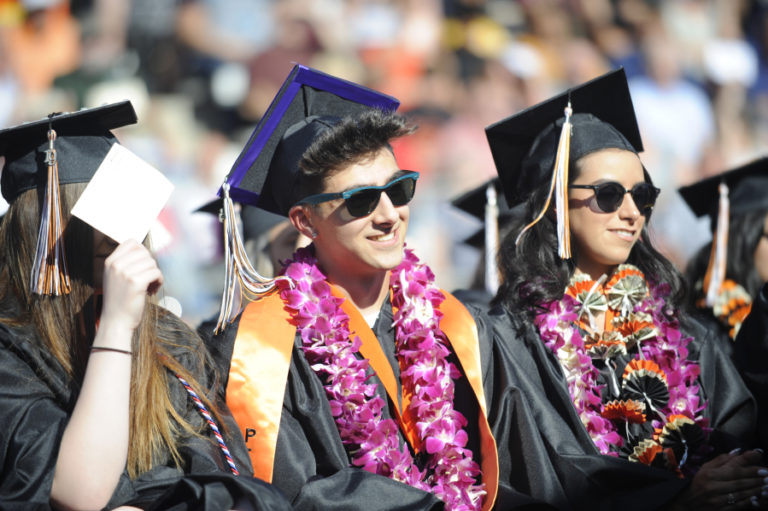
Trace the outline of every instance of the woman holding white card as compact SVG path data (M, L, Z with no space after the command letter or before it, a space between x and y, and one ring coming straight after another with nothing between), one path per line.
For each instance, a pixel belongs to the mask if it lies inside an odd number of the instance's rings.
M205 493L208 482L227 489L218 495L217 510L245 501L259 509L287 508L287 502L267 485L236 474L251 472L242 440L227 433L236 430L229 414L207 397L214 378L201 340L178 319L154 305L153 298L164 279L148 249L132 239L119 244L71 214L72 208L116 140L108 130L135 122L135 112L128 101L103 107L66 114L0 131L0 152L6 160L2 175L2 195L11 205L0 229L0 404L3 414L0 418L0 508L110 509L127 505L142 509L169 507L172 502L187 501Z

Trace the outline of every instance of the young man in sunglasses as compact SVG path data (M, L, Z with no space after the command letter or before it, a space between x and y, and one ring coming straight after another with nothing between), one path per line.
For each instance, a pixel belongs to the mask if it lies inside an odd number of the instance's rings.
M413 131L396 113L397 100L301 66L292 72L235 165L224 188L225 223L230 222L231 200L257 196L254 205L288 217L296 229L313 241L284 262L283 276L275 280L259 279L240 258L236 236L229 240L232 281L258 295L230 325L228 315L237 308L225 299L219 333L210 344L223 376L226 401L237 420L250 452L255 474L279 487L298 509L443 509L489 509L494 505L498 484L498 457L488 423L482 377L489 359L481 351L474 319L456 299L436 287L431 271L404 247L418 173L400 169L389 142Z

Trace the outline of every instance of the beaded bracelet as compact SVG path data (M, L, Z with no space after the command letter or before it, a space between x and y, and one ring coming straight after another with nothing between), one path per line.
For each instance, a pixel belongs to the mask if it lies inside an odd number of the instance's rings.
M132 351L109 347L97 346L91 346L90 349L92 351L102 351L115 352L130 355L132 355Z

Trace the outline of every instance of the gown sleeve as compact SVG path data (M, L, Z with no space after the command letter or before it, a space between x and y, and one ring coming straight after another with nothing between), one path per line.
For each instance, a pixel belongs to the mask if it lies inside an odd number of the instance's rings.
M727 452L735 448L753 448L757 446L757 405L754 398L744 382L731 356L727 354L723 347L727 334L720 330L708 328L695 318L687 318L684 323L685 333L694 339L689 346L689 358L697 360L700 368L700 380L703 396L707 403L704 415L709 419L710 441L713 451L710 457Z
M488 313L493 329L492 360L492 382L486 383L491 426L497 441L500 461L500 475L505 484L517 491L560 509L607 509L638 510L657 509L670 502L687 484L666 471L599 454L571 403L564 377L558 363L540 341L535 327L524 317L510 314L500 307Z
M443 510L443 503L431 494L402 483L351 466L337 429L322 383L306 361L297 339L294 344L288 375L275 454L273 483L292 503L295 509L321 510L364 509L368 511L403 510ZM237 331L237 322L209 341L218 368L227 374ZM383 386L377 381L380 393ZM381 396L386 400L386 393Z
M758 409L757 428L759 437L758 444L764 451L768 453L768 284L765 284L754 301L750 314L744 322L735 340L733 358L736 366L745 383L752 393L756 401Z
M519 389L510 380L503 367L497 367L499 354L495 347L497 341L492 319L488 316L486 307L472 296L467 301L467 295L463 293L453 294L459 298L474 318L478 333L483 381L489 424L497 444L499 459L499 484L495 509L558 509L557 504L565 502L565 499L552 498L547 501L536 497L527 485L522 485L513 477L520 472L512 461L518 458L511 436L519 435L533 442L533 438L526 434L528 411L525 403L520 401ZM549 494L556 494L557 490L552 490ZM541 478L547 484L548 478ZM548 492L538 492L540 496ZM539 473L544 474L539 466ZM501 401L506 404L498 406Z
M34 367L40 365L23 350L13 349L14 345L18 348L22 341L16 334L0 325L0 411L0 458L2 462L0 476L0 509L49 509L49 501L59 446L68 417L66 395L58 395L36 372Z

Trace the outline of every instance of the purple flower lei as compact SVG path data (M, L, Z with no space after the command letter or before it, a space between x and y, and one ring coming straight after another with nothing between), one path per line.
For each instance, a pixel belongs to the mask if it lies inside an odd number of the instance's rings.
M569 391L576 411L596 446L602 454L618 456L618 448L623 445L623 440L614 423L602 416L604 402L602 393L604 385L597 385L599 372L585 346L585 340L579 327L579 312L582 305L574 297L565 294L561 300L543 304L546 312L536 315L534 321L546 346L556 355L565 374ZM634 306L633 313L650 315L657 334L643 341L633 358L655 361L666 375L669 392L669 402L661 411L665 416L684 415L707 430L707 421L701 414L706 404L699 396L698 378L700 370L698 363L687 360L688 352L687 346L693 338L682 336L674 311L666 306L665 298L669 293L669 285L663 284L650 285L648 295ZM652 424L657 431L664 426L663 422L654 420ZM624 264L622 268L635 268Z
M403 261L391 274L393 305L397 309L393 323L396 329L396 347L404 394L412 395L408 410L415 418L418 434L428 456L425 469L419 470L406 446L399 446L398 427L394 420L381 417L386 402L375 394L377 383L370 383L369 360L356 358L361 344L359 337L350 338L348 315L340 308L344 298L334 297L325 276L319 270L311 250L306 248L298 250L287 264L284 272L291 280L278 282L281 297L290 311L302 340L302 349L312 368L322 380L341 439L351 456L352 464L434 494L445 502L448 510L476 510L481 508L485 491L484 484L476 484L480 469L467 448L466 418L453 407L455 381L461 374L447 359L450 352L446 345L446 338L439 326L441 313L436 309L445 298L434 284L434 274L407 248Z

